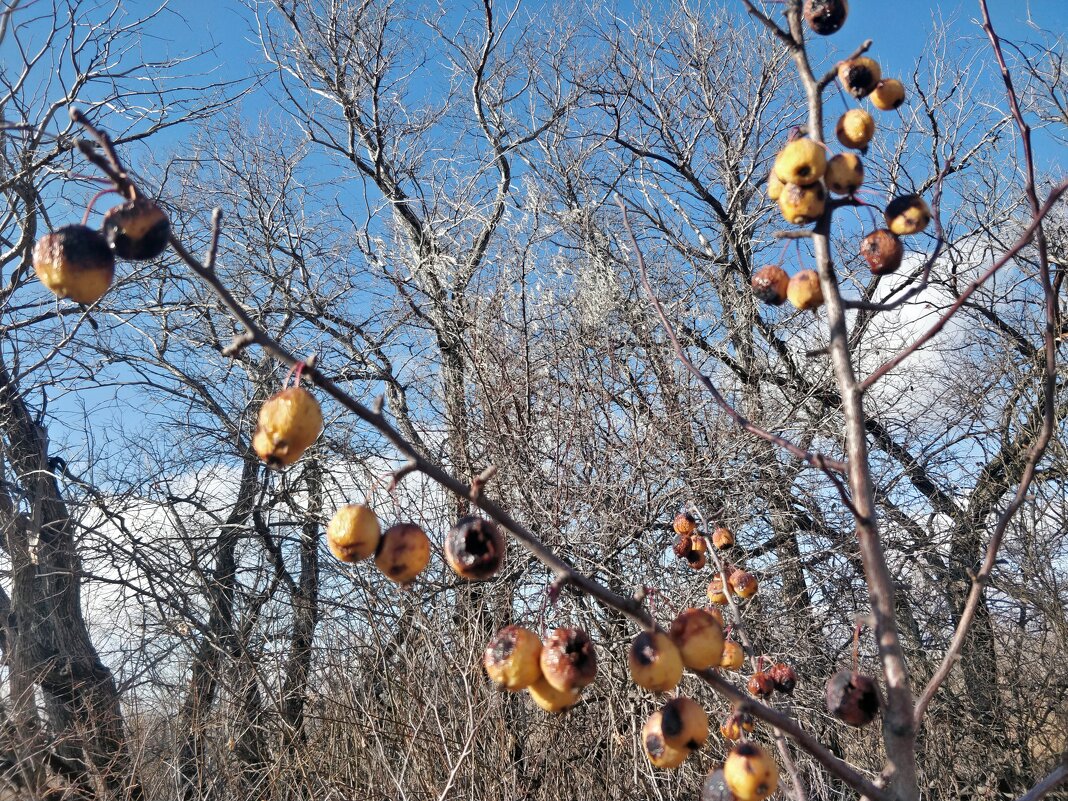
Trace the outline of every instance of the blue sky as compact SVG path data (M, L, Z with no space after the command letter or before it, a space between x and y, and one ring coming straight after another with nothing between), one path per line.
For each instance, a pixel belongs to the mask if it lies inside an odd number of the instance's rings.
M931 29L942 22L950 29L950 46L985 45L986 39L979 25L978 0L952 0L946 3L927 0L878 0L854 0L847 23L837 35L825 38L811 36L810 43L814 64L829 63L854 49L858 43L869 37L875 41L871 53L883 65L884 75L906 77L923 54ZM202 69L210 68L217 77L230 79L251 76L266 69L256 38L255 15L238 0L173 0L161 20L156 43L174 55L187 55L211 47L214 52L199 63ZM1068 0L988 0L997 32L1004 38L1017 41L1038 41L1040 28L1063 36L1068 30ZM274 107L267 92L260 91L242 101L245 115L282 119L284 114ZM666 3L607 2L603 6L624 17L650 4L653 9ZM131 14L154 5L143 0L133 0L124 4ZM523 4L531 15L549 5L542 0ZM710 6L742 6L738 0L719 0ZM765 4L777 19L776 4Z
M932 3L925 0L854 0L849 20L841 32L830 38L811 37L812 56L817 69L831 64L867 37L875 39L871 53L883 66L885 75L907 78L924 49L930 30L938 23L946 23L951 31L950 46L977 46L982 58L993 59L977 21L979 13L977 0ZM267 70L257 39L254 14L239 0L174 0L166 5L140 44L147 57L188 56L208 49L209 53L190 66L190 72L211 75L206 81L244 79ZM1068 0L989 0L999 34L1010 40L1037 40L1036 26L1054 32L1068 32ZM287 115L272 102L270 82L241 101L240 113L247 118L266 117L270 122L285 126ZM155 141L163 149L179 149L196 131L178 128ZM132 19L155 10L159 5L145 0L127 0L120 6ZM601 13L634 14L641 6L631 2L606 3ZM1044 144L1040 135L1038 142L1040 158L1048 163L1056 158L1065 163L1063 151ZM523 6L532 15L548 6L543 0L533 0ZM10 40L0 48L0 65L10 59ZM42 15L50 4L26 2ZM708 5L740 7L740 0ZM468 8L469 4L451 4L456 8Z
M981 37L982 33L977 24L979 13L977 0L953 0L949 2L931 2L927 0L878 0L854 0L848 21L841 32L827 40L846 53L867 36L875 40L873 52L890 73L907 71L922 53L927 33L935 20L950 23L953 31L961 37ZM262 67L259 48L255 41L254 17L245 5L235 0L174 0L167 5L171 13L162 17L157 42L175 54L188 54L207 47L217 46L215 55L220 75L231 77L247 75ZM991 13L999 33L1010 40L1034 36L1033 24L1054 32L1068 33L1068 0L990 0ZM156 5L142 0L130 0L123 5L132 15ZM626 15L644 4L623 2L607 5ZM533 14L547 3L537 0L524 4ZM742 5L733 0L713 5Z
M977 0L952 0L948 2L930 2L926 0L900 0L892 1L854 0L845 28L832 37L810 37L810 47L816 68L851 51L868 36L875 40L871 53L883 66L884 75L907 77L925 49L929 32L938 22L945 22L951 30L950 45L964 47L986 42L978 23L979 9ZM257 0L173 0L165 4L141 43L147 57L188 56L205 51L211 51L190 65L190 72L205 73L218 80L235 80L265 73L268 69L257 41L254 13L249 8ZM1068 0L989 0L997 31L1008 40L1038 40L1037 27L1063 35L1068 31ZM263 116L282 124L284 113L273 104L268 90L260 90L242 100L241 113L248 118ZM642 8L668 7L666 3L605 2L600 12L627 16ZM158 9L160 4L144 0L127 0L121 4L121 12L133 19ZM542 0L531 0L522 6L531 15L550 5ZM10 39L0 46L0 66L12 58ZM712 0L709 7L741 7L740 0ZM175 131L168 141L179 141L189 132ZM778 5L765 3L774 17L779 18ZM465 3L445 3L445 7L468 8ZM42 15L49 5L41 2L35 9ZM417 10L419 3L406 4ZM33 9L33 1L23 4Z

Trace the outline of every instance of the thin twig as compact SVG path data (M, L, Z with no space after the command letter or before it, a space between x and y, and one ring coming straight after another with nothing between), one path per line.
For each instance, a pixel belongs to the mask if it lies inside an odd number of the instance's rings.
M1068 178L1054 187L1036 215L1013 246L1008 250L962 292L944 314L923 334L884 363L860 383L860 390L864 392L940 332L949 321L966 303L976 290L1006 265L1022 250L1028 245L1045 218L1068 188Z
M1042 221L1056 200L1068 187L1068 181L1064 181L1052 192L1044 205L1039 206L1035 183L1035 171L1030 139L1030 129L1023 117L1012 80L1000 46L1000 40L993 27L986 0L979 0L984 22L983 27L989 38L1001 71L1012 113L1022 136L1026 176L1025 192L1033 215L1031 224L1012 249L993 265L978 282L974 282L943 317L940 323L961 307L974 288L998 269L1034 237L1037 243L1039 275L1045 302L1043 393L1043 413L1041 429L1030 448L1018 486L1012 500L999 517L987 547L981 568L973 578L969 594L949 647L938 669L927 685L915 708L915 723L919 724L930 702L951 671L963 647L991 574L996 564L998 552L1008 525L1026 498L1038 464L1051 440L1056 422L1055 399L1057 376L1057 298L1052 285L1047 246Z
M1027 792L1017 800L1019 801L1038 801L1062 784L1068 782L1068 751L1062 756L1062 762Z
M642 251L639 246L622 199L617 199L623 214L623 221L634 250L634 257L638 266L643 287L653 306L672 344L677 357L682 363L704 386L718 406L743 430L784 449L792 455L820 469L826 468L845 473L846 465L841 461L830 459L821 454L808 451L781 436L755 425L735 409L722 395L708 376L698 369L687 355L679 339L650 283Z

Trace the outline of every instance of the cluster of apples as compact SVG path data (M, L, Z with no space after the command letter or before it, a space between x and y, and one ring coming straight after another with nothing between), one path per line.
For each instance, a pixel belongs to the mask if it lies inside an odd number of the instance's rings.
M348 504L338 509L327 526L326 535L327 544L333 555L342 562L353 563L367 559L373 555L376 567L388 578L400 585L410 584L429 563L431 555L430 539L421 527L411 522L397 523L383 532L375 513L366 504ZM447 533L443 547L446 562L457 575L467 580L480 581L492 577L503 566L506 550L505 540L496 525L484 518L468 516L459 520Z
M488 676L505 691L526 690L537 705L548 712L562 712L579 701L582 689L595 681L598 663L595 649L589 635L580 628L557 628L543 642L532 630L512 624L498 631L486 646L483 662ZM676 689L686 668L700 672L712 668L739 670L744 658L741 647L725 638L721 613L714 609L687 608L676 617L666 633L659 630L643 631L632 640L628 655L628 666L634 684L652 692L663 693ZM692 698L680 695L667 701L645 721L641 733L642 747L651 764L659 768L677 768L709 739L709 722L707 712ZM777 767L756 744L742 743L735 747L724 768L727 777L737 776L733 792L738 801L760 801L773 791L777 781ZM738 739L754 728L751 716L735 712L720 728L729 739ZM754 785L751 779L754 769L763 778ZM729 645L734 651L725 665Z
M559 627L543 639L527 627L510 624L496 633L484 649L483 662L488 677L505 691L526 691L537 706L550 713L560 713L574 706L598 674L598 657L589 633L578 627ZM742 646L725 636L722 615L716 608L687 608L677 615L666 632L656 629L640 632L631 643L627 663L634 683L650 692L663 693L676 689L686 668L700 672L711 668L739 671L745 662ZM348 504L338 509L327 526L326 539L332 554L342 562L353 563L374 557L374 563L387 577L401 585L410 583L429 563L432 545L424 530L414 523L398 523L383 532L374 511L366 504ZM257 455L274 468L294 463L323 431L322 411L311 393L298 386L286 388L270 398L261 409L253 442ZM646 719L641 732L642 748L653 766L675 769L706 742L710 733L707 712L692 698L677 695ZM443 549L447 563L462 579L484 581L500 571L507 547L496 524L471 515L458 521L445 536ZM763 801L777 787L778 771L775 763L757 744L744 740L733 747L719 774L735 801ZM797 679L791 666L780 664L766 672L760 671L749 681L752 694L765 696L766 680L773 691L791 692ZM681 512L672 523L687 553L700 552L702 565L707 543L692 515ZM726 591L715 598L726 605L728 594L745 599L757 592L757 580L748 572L731 568ZM750 715L735 711L719 728L725 739L739 740L754 728ZM731 548L735 536L721 526L711 536L716 549Z
M674 518L673 529L679 538L674 545L674 553L681 558L685 558L690 566L699 571L706 566L707 542L708 538L698 530L696 519L689 512L683 511ZM744 600L752 597L758 591L758 580L750 573L727 564L725 571L728 577L725 587L721 576L715 576L707 589L710 602L719 605L727 605L729 595ZM715 529L711 538L713 546L718 550L725 551L733 547L735 543L735 537L729 529L720 526Z
M598 657L589 633L578 627L559 627L543 639L526 627L510 624L496 633L484 649L483 662L488 677L506 691L526 691L537 706L550 713L560 713L575 705L598 674ZM654 693L672 692L679 684L685 670L740 670L746 660L741 645L725 636L722 614L716 608L687 608L677 615L666 632L654 628L636 635L628 652L628 667L635 684ZM423 529L414 523L397 523L383 532L377 516L367 504L347 504L338 509L326 528L327 547L339 561L353 563L373 557L376 568L402 586L411 582L430 563L431 543ZM312 394L298 385L281 390L261 407L253 442L257 454L273 468L294 463L323 431L322 411ZM642 746L651 764L659 768L677 768L709 738L709 716L695 700L679 695L667 701L645 721L641 733ZM759 745L743 739L755 727L751 715L735 710L719 728L725 739L737 741L717 774L734 801L762 801L776 790L778 767ZM443 549L447 563L461 578L484 581L499 572L507 547L496 524L471 515L458 521L445 536ZM749 681L750 692L761 698L775 691L792 692L797 676L789 665L777 664L768 671L758 670ZM729 594L744 600L757 592L757 580L746 571L730 568L726 589L714 594L710 584L710 599L727 604ZM672 521L686 554L697 551L703 557L708 545L693 516L683 511ZM718 527L710 538L717 549L726 550L736 542L729 529ZM849 692L844 691L842 705L849 704Z
M845 152L829 156L824 144L804 136L796 136L779 152L769 177L767 190L770 199L775 200L787 222L797 225L812 224L824 216L828 192L835 195L853 197L864 182L863 160L855 153ZM860 253L875 275L890 273L900 266L904 252L899 236L918 233L926 228L932 216L922 196L910 194L894 198L885 209L886 226L870 233L861 242ZM766 303L778 306L788 301L801 311L818 309L824 302L818 274L812 269L799 270L792 278L778 265L767 265L753 273L751 285L757 297ZM879 110L887 111L899 108L905 100L905 89L900 80L883 78L879 64L869 57L860 56L840 62L836 74L845 91L857 99L867 98ZM838 141L845 147L865 153L876 131L875 120L867 110L856 108L842 115L835 128ZM848 13L848 3L843 0L806 0L803 10L806 21L816 33L828 35L840 29Z
M673 547L674 552L678 557L686 560L690 567L696 570L701 570L707 565L707 559L708 537L698 530L696 519L688 512L680 512L673 521L673 528L678 537ZM719 550L727 550L735 544L734 536L729 529L719 526L713 532L711 539L713 546Z
M110 287L114 278L116 258L139 261L155 258L164 251L170 234L169 220L163 210L154 202L135 196L105 213L100 231L81 223L68 225L42 236L35 244L32 256L33 269L41 282L58 297L89 305L99 300Z

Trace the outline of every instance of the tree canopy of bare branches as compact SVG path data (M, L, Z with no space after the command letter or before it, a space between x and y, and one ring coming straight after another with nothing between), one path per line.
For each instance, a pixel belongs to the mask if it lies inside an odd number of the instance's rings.
M918 64L897 64L878 30L814 37L799 1L663 5L625 12L570 4L470 3L432 7L386 0L261 0L244 7L258 50L254 81L218 80L211 55L154 58L153 38L176 18L165 5L139 17L117 5L23 2L0 11L0 270L0 688L0 799L583 798L699 798L703 779L733 747L714 733L731 713L745 713L780 771L778 798L891 800L1049 798L1068 780L1068 624L1063 283L1067 261L1063 40L1035 25L1026 39L1003 38L1002 9L974 0L974 19L932 26ZM743 671L690 670L677 689L709 712L714 736L678 770L654 769L643 752L642 725L665 701L631 682L626 648L638 632L662 630L738 569L757 577L759 593L724 606L728 635L745 648ZM831 199L807 226L788 226L766 192L775 157L797 135L836 151L838 108L862 105L837 89L837 63L864 55L895 65L909 100L898 111L877 113L860 192ZM148 262L119 262L115 286L89 307L51 295L34 277L34 242L70 221L96 225L111 196L153 198L170 218L169 248ZM600 666L575 707L556 717L487 680L481 654L492 634L508 624L589 631ZM431 564L403 589L369 565L337 562L324 543L327 521L346 503L369 503L383 524L415 522L431 536ZM270 470L252 448L262 406L290 380L321 401L325 431L295 465ZM468 513L494 520L510 541L503 570L489 582L464 582L441 559L445 531ZM933 216L892 275L872 274L858 248L893 196L923 196ZM826 709L824 685L840 669L871 675L883 702L877 724L848 728ZM765 265L815 270L824 304L814 312L761 303L750 282ZM672 553L676 513L733 533L737 545L687 563ZM745 679L778 661L797 671L793 696L754 697Z

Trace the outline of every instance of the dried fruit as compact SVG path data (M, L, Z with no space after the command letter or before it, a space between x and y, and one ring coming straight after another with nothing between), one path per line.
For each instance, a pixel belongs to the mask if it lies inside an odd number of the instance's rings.
M757 671L748 680L747 687L750 693L757 697L765 698L771 696L775 689L775 684L771 676L767 673L763 671Z
M637 685L654 692L663 692L674 688L681 679L683 672L683 662L679 650L668 636L662 632L641 632L632 642L628 657L628 663L632 678Z
M826 185L832 193L840 195L853 195L863 183L864 177L864 168L860 157L852 153L842 153L833 157L828 164L826 179Z
M720 668L727 670L736 671L740 669L744 663L744 652L740 644L730 640L726 640L720 662Z
M695 570L701 570L707 565L707 557L705 552L691 549L686 556L689 566Z
M684 666L693 670L702 670L719 666L724 646L724 637L722 629L722 618L708 609L689 608L682 611L673 621L669 630L669 636L678 649Z
M862 241L860 249L861 254L868 264L872 273L878 275L890 273L898 269L902 261L904 253L903 245L898 236L886 229L878 229L865 237Z
M673 551L678 558L685 559L692 549L692 538L688 535L683 535L678 539L673 547Z
M725 591L721 575L717 575L712 578L707 588L707 596L711 603L719 605L725 605L728 603L729 583L728 581L727 588Z
M296 462L310 445L318 438L323 428L323 417L318 403L308 391L298 386L280 391L265 402L260 410L252 444L258 456L271 467L276 469Z
M547 682L561 693L583 688L593 682L597 672L598 664L595 650L587 632L578 628L556 628L544 642L540 657L541 670Z
M789 665L784 663L775 663L767 672L773 681L775 690L783 694L792 695L796 686L797 678L795 670Z
M542 678L540 659L542 644L540 639L533 631L517 625L511 625L502 629L490 640L485 649L483 662L486 672L493 681L510 691L515 691L527 688Z
M826 702L828 710L834 717L851 726L860 727L871 723L878 714L880 705L877 685L869 676L849 671L840 671L829 679L826 686Z
M892 78L880 81L869 97L874 106L879 109L885 111L898 109L905 101L905 89L901 81Z
M758 583L756 578L751 574L746 571L740 570L734 570L729 577L729 584L735 595L743 599L747 599L755 595L758 589Z
M755 722L751 715L745 712L735 711L721 724L720 729L721 735L726 739L734 741L741 739L745 734L753 731L755 727Z
M787 184L779 198L778 204L781 212L786 220L791 224L800 225L812 223L819 219L824 213L826 198L826 191L822 183L817 182L807 186L801 186L794 184Z
M875 125L874 118L866 111L862 109L851 109L841 116L836 125L836 135L840 143L848 148L862 149L867 147L875 133Z
M543 676L526 688L529 695L540 708L551 713L559 713L575 705L580 699L581 694L578 688L567 690L559 690L548 682Z
M788 300L800 311L813 310L823 305L824 299L818 275L815 270L807 269L800 271L792 277L788 289Z
M691 546L691 550L698 553L703 553L707 551L707 539L702 535L693 535L691 539L692 543Z
M126 202L109 210L104 217L102 229L108 243L118 257L131 260L147 260L159 256L166 248L170 232L169 221L164 211L154 201L138 198Z
M430 541L422 528L412 523L402 523L390 527L382 536L375 558L375 564L382 573L397 584L408 584L426 567L430 559Z
M752 275L751 285L757 298L765 303L778 306L785 302L789 280L788 274L779 265L769 265L761 268ZM715 538L721 529L717 529L712 536L715 545Z
M761 747L750 741L738 743L732 750L726 760L723 768L725 781L738 801L762 801L773 794L778 784L778 769L776 764Z
M870 94L876 87L881 79L881 70L877 62L868 57L862 56L839 63L837 71L839 79L845 89L858 99L862 98Z
M774 164L774 173L785 184L793 184L801 186L807 186L820 180L826 171L826 152L822 144L806 137L801 137L788 143L778 155Z
M709 737L709 723L707 714L700 704L689 698L680 696L669 701L661 709L661 728L665 742L669 747L691 751L701 748Z
M839 30L845 22L848 14L848 0L805 0L803 8L803 15L810 28L816 33L823 36L831 35Z
M673 748L667 745L662 728L662 713L659 709L649 717L643 726L641 734L643 748L649 761L657 768L675 768L682 764L689 755L689 750Z
M916 194L895 197L886 207L885 216L887 226L891 232L900 236L918 233L924 230L931 220L931 212L923 198Z
M715 530L713 534L713 544L717 549L724 550L731 547L735 544L735 538L732 532L728 528L720 527ZM785 300L787 294L789 279L787 278L786 284L783 288L783 296Z
M691 536L696 530L697 526L695 518L688 512L681 512L674 518L673 525L675 532L681 536Z
M504 560L506 549L505 542L497 526L491 521L475 516L469 516L463 518L452 527L446 536L444 544L444 551L447 563L460 577L471 580L484 580L493 576L500 568Z
M381 536L381 530L379 522L373 511L366 505L349 504L338 509L327 526L326 537L329 549L339 561L351 563L368 558L376 552Z
M101 298L111 285L114 275L114 257L103 235L97 231L82 225L69 225L41 237L34 247L32 259L34 271L41 282L59 298L69 298L79 303L92 304Z

